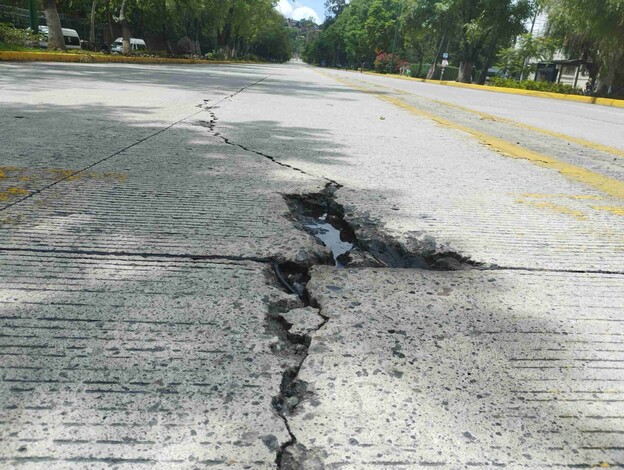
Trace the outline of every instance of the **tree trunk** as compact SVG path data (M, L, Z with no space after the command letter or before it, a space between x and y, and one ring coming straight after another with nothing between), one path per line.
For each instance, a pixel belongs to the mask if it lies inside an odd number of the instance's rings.
M426 75L426 79L432 79L435 73L436 69L437 62L445 39L446 38L446 34L444 34L441 39L436 51L434 59Z
M459 67L459 71L458 75L457 82L467 83L471 83L472 80L471 73L474 66L474 61L461 61Z
M122 53L125 55L129 54L131 49L130 40L130 31L125 14L126 4L127 6L127 0L123 0L120 10L119 17L117 21L121 24L122 32Z
M166 45L168 53L173 56L173 50L170 41L168 27L168 16L167 9L166 0L163 0L161 4L162 12L161 11L162 17L162 31L163 39Z
M121 23L122 29L122 51L124 55L129 54L131 51L131 42L130 44L131 33L130 29L126 20L125 20Z
M196 19L195 30L195 53L197 56L201 56L201 49L199 39L200 23L199 18Z
M105 36L107 36L105 40L106 50L110 52L109 48L115 38L114 39L114 35L112 25L112 18L110 10L110 0L106 0L105 13L107 21L107 27Z
M231 25L234 13L235 4L235 0L232 0L228 13L228 17L224 26L223 30L219 36L219 43L220 47L224 50L227 55L227 47L229 43L231 34Z
M66 49L64 38L62 32L61 24L56 5L55 0L43 0L44 13L48 27L48 50L61 50L65 51Z
M96 6L97 0L93 0L92 3L90 22L89 46L90 50L96 50L95 39L95 16Z
M496 50L496 41L493 41L490 45L487 52L486 59L484 63L479 77L477 83L483 85L487 78L487 73L494 59L495 54Z

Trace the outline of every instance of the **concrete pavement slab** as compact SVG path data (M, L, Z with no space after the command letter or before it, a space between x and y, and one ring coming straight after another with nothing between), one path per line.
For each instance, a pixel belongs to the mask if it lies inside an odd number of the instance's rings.
M0 268L0 299L2 331L0 338L0 421L0 467L25 466L29 468L134 468L145 465L158 468L274 468L278 448L290 439L283 422L270 405L273 397L278 394L283 371L293 365L293 355L272 352L275 335L267 315L273 303L284 302L284 295L273 284L264 264L243 262L210 262L136 257L12 254L3 253Z
M620 137L624 129L624 113L622 108L594 106L590 104L559 101L555 103L550 99L533 96L529 97L507 94L493 93L486 90L445 87L441 87L434 83L425 83L372 75L331 71L344 77L351 75L372 84L383 86L390 85L394 88L412 93L431 99L442 100L494 115L552 131L575 136L624 150L624 140Z
M79 175L3 212L3 218L14 223L5 224L0 235L0 246L18 248L36 246L40 249L183 254L205 256L276 257L280 254L297 258L299 251L309 248L320 253L325 250L308 236L293 227L285 217L288 210L283 198L273 190L278 187L287 192L295 190L294 183L314 190L323 186L309 179L295 177L281 167L268 163L262 158L224 144L202 127L182 124L112 160L98 165L97 170Z
M73 175L18 204L1 211L0 246L5 248L118 253L151 253L201 256L291 259L305 263L326 255L327 249L293 226L287 218L288 208L279 192L318 191L325 185L326 180L310 177L273 163L261 156L224 143L210 128L212 117L207 110L186 121L182 122L87 170ZM2 184L19 189L27 187L28 181L21 181L19 172L6 171Z
M589 274L495 271L436 272L416 270L314 268L308 289L329 321L316 333L298 376L304 399L287 420L298 443L307 449L307 459L321 458L327 468L468 468L477 467L538 468L617 466L624 463L621 435L624 424L623 373L624 350L622 321L624 282L623 276Z
M245 141L248 146L315 175L323 175L345 186L336 193L336 200L345 207L349 221L356 227L372 226L399 240L414 251L424 239L434 242L439 251L453 251L478 262L516 268L622 272L624 268L623 208L621 198L592 186L567 178L556 170L539 167L530 161L505 157L463 132L453 130L359 91L302 66L283 69L219 112L219 131L233 141ZM292 86L292 94L273 94L274 89L288 89ZM554 145L554 140L536 136L543 145ZM378 95L387 98L392 93L380 87ZM606 172L620 186L619 174ZM292 108L305 109L305 113L292 113ZM314 84L319 88L318 94L311 93ZM592 171L588 168L579 166L579 171ZM359 235L368 236L365 229Z

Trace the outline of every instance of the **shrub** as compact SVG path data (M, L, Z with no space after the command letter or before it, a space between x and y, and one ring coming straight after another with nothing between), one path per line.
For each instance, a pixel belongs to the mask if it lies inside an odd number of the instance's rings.
M443 77L444 81L454 81L457 79L459 72L459 67L447 66L444 71ZM438 65L433 75L432 80L440 80L442 73L442 68Z
M399 72L400 68L408 65L408 62L401 59L398 54L394 54L394 58L392 53L379 52L374 62L374 67L375 71L385 73L395 73ZM390 69L392 65L393 70Z
M203 56L208 60L224 60L225 58L225 54L223 50L221 49L217 49L219 50L213 50L213 51L206 54Z
M487 84L491 86L529 90L548 92L564 94L582 95L583 93L581 89L566 84L543 81L533 81L529 80L519 81L510 78L492 77Z
M41 36L37 34L34 34L30 29L22 29L16 28L9 24L4 23L0 23L0 43L4 43L9 44L23 46L36 46Z

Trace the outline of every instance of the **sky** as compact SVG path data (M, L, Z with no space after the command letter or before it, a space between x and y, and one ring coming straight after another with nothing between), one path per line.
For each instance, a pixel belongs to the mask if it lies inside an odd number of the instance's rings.
M282 13L287 18L298 20L311 18L318 24L322 23L325 17L325 0L279 0L276 9Z

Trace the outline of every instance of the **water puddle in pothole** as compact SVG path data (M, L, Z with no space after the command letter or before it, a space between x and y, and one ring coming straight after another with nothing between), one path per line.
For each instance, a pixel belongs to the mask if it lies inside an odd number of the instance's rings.
M341 260L341 256L351 251L354 247L353 243L342 240L340 230L336 228L329 222L327 213L323 213L319 218L310 218L309 222L304 224L309 231L327 247L331 250L334 260L336 268L344 268L346 264Z

